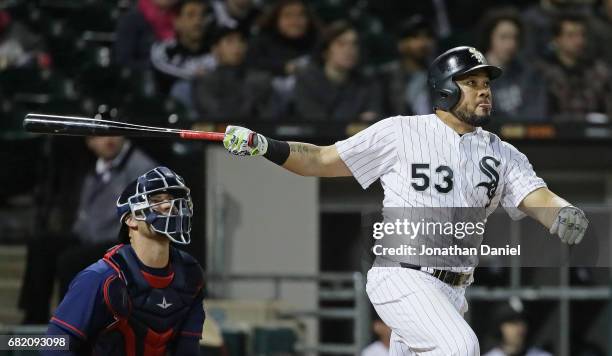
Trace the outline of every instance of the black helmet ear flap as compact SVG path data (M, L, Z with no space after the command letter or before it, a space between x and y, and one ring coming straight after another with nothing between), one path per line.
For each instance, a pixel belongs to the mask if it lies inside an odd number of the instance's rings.
M461 92L457 84L450 80L446 80L444 85L440 85L438 89L432 90L433 108L434 110L439 109L446 111L451 111L454 106L459 102L461 96Z

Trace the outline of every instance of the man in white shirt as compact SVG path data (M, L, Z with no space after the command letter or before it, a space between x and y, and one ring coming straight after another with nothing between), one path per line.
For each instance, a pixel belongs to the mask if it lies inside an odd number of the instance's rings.
M277 141L242 127L228 126L223 144L231 154L254 156L260 155L290 171L303 176L330 177L353 176L365 189L379 179L384 190L383 211L392 211L404 219L412 218L413 213L436 219L454 223L469 209L476 210L480 224L501 204L516 219L529 215L570 246L582 240L589 221L582 211L548 189L544 181L536 175L526 156L494 134L481 129L490 120L492 97L490 82L501 75L502 70L487 63L485 58L475 47L455 47L436 58L430 67L428 83L433 103L433 114L391 117L378 122L348 139L323 147L305 143ZM392 330L390 355L445 355L468 356L481 355L477 336L463 317L468 307L464 294L466 288L473 280L472 275L478 260L476 256L441 255L432 257L407 253L402 256L389 254L377 257L367 276L366 291L377 313ZM482 239L482 232L473 238L460 239L456 234L453 243L471 243L473 248L478 248ZM438 233L434 238L419 240L421 248L431 248L443 242ZM411 242L411 238L400 240L396 237L383 243Z

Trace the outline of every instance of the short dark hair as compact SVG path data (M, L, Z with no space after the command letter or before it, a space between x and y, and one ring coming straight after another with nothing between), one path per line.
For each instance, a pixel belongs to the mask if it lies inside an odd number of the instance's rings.
M587 22L584 16L580 14L568 12L563 12L556 16L552 24L552 33L554 37L558 37L562 32L563 28L563 24L567 22L576 23L586 26Z
M480 39L479 37L477 47L484 53L488 52L491 47L491 39L494 31L500 22L507 21L512 23L519 29L519 43L522 42L523 30L523 25L518 10L513 7L506 7L504 8L495 9L486 13L483 18L479 27Z
M306 32L306 37L315 40L319 33L321 28L321 22L316 14L305 0L280 0L273 3L260 18L258 21L259 27L262 31L278 34L277 25L280 14L285 7L295 4L300 4L304 6L309 23Z
M418 14L412 16L407 20L401 23L398 29L397 35L399 40L401 40L410 37L414 37L421 33L425 33L431 37L435 37L435 33L434 29L430 23L430 21L427 21L424 16Z
M204 6L208 7L209 4L207 0L181 0L176 6L176 10L178 15L180 15L184 7L190 4L204 5Z
M125 220L121 222L121 227L118 235L118 239L119 243L126 244L130 244L129 227L125 224Z
M317 56L321 63L324 62L324 54L329 48L334 41L345 33L351 31L359 32L356 29L350 22L343 20L339 20L332 23L323 31L318 47L317 52Z
M211 46L214 46L224 38L230 35L234 34L238 34L242 36L243 37L245 37L244 34L239 28L235 27L235 28L224 26L219 26L221 27L216 27L212 32L211 36L210 41Z

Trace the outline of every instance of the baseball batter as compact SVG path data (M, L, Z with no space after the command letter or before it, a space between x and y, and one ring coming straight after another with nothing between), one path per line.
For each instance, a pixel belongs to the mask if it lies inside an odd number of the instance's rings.
M430 67L428 82L433 103L433 113L429 115L391 117L378 122L354 136L330 146L322 147L305 143L277 141L242 127L228 126L223 144L232 154L252 156L260 155L294 173L305 176L329 177L354 176L364 189L379 179L384 190L383 208L401 208L406 211L419 208L481 208L485 219L500 203L516 219L526 215L538 221L567 244L579 244L589 223L583 212L549 190L543 180L537 176L527 158L514 147L481 127L489 122L493 100L489 82L503 74L500 68L487 64L485 57L473 47L455 47L436 58ZM367 293L378 314L392 330L390 355L480 355L478 339L463 317L467 307L464 290L471 283L475 264L468 257L464 260L429 261L409 256L398 259L388 256L378 256L367 276Z

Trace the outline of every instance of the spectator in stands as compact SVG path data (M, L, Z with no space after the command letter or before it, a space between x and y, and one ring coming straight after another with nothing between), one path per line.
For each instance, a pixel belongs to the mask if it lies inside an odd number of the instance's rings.
M554 121L584 121L586 116L593 117L605 114L612 118L612 95L609 69L601 60L589 58L585 53L587 41L585 20L582 16L570 13L558 16L553 27L555 53L542 64L541 70L545 77L547 83L548 101L548 111Z
M281 0L274 4L261 22L260 26L261 30L260 34L251 40L247 57L247 61L250 67L269 73L273 76L272 83L274 91L276 112L275 117L285 116L289 114L294 101L295 73L298 68L302 68L308 64L318 38L319 30L318 20L303 0Z
M0 10L0 71L5 69L12 68L32 66L37 66L44 58L48 57L43 50L43 42L41 38L27 29L23 24L13 19L7 10ZM42 65L49 63L40 63Z
M210 47L206 40L206 24L208 5L202 0L185 0L180 3L175 21L175 38L155 43L151 51L151 61L155 71L158 91L167 95L176 81L183 80L191 80L213 69L216 65L214 58L209 52Z
M361 356L389 356L390 341L391 335L391 330L380 318L375 312L375 317L372 323L372 329L376 337L376 341L370 344L361 351Z
M116 61L121 65L136 69L142 69L148 67L150 62L150 52L152 44L156 41L162 41L174 38L174 19L177 13L176 8L177 0L138 0L137 5L120 18L116 33L116 39L114 51Z
M415 15L401 25L398 38L397 48L400 55L399 59L383 66L381 71L381 75L385 84L384 95L386 101L385 110L387 114L398 115L414 115L431 114L432 108L427 82L428 64L435 48L435 39L433 31L428 21L422 15Z
M604 44L612 44L612 0L603 0L601 6L597 9L596 9L591 28L593 35L592 41L596 46L597 51L596 52L597 56L601 58L605 63L612 64L612 46Z
M253 33L256 20L260 14L260 10L255 5L253 0L213 0L212 5L216 21L218 27L237 29L243 33L247 37Z
M117 198L128 183L141 174L158 165L123 137L88 137L86 141L88 148L98 157L95 166L83 179L76 216L70 233L66 235L44 234L28 244L28 252L26 270L20 296L20 306L25 312L24 323L47 323L49 316L49 304L56 276L59 280L60 296L64 296L70 282L79 271L95 261L109 248L118 242L119 227L116 223L115 207Z
M550 56L554 51L551 40L553 36L551 31L555 18L564 12L570 12L586 14L588 10L587 2L570 1L562 0L539 0L538 2L528 7L521 13L521 17L525 25L525 33L530 35L525 37L524 51L527 58L538 58Z
M260 27L261 33L253 39L249 48L248 59L249 65L259 70L266 71L275 76L282 76L294 74L297 68L303 66L308 62L318 38L318 22L303 0L281 0L274 4L262 21Z
M494 94L493 106L493 114L497 116L508 117L514 120L543 120L547 118L546 107L546 87L542 80L533 80L540 75L535 67L524 62L519 56L519 51L523 38L523 26L520 20L519 13L513 8L503 8L489 11L484 17L480 27L481 38L479 48L484 52L488 62L504 69L504 75L497 80L491 83Z
M531 356L553 356L549 353L536 347L529 346L527 341L528 337L528 326L526 317L521 313L514 310L509 306L505 306L498 312L497 319L497 334L499 341L499 345L483 355L486 356L514 356L518 355Z
M381 19L385 25L394 24L402 24L406 19L406 14L418 14L429 20L434 32L439 39L445 39L453 34L450 7L457 6L461 6L461 13L468 13L479 14L479 11L464 11L467 9L482 9L482 3L475 7L472 0L466 6L466 1L460 2L432 0L420 1L389 0L383 1L367 1L367 8L368 12Z
M267 118L271 95L270 77L265 74L248 69L245 64L245 56L247 48L247 44L243 34L236 28L217 28L213 36L212 47L212 53L218 65L215 69L206 75L195 80L192 87L192 101L200 119L212 121L241 121L256 118Z
M296 82L296 115L302 119L310 120L353 121L359 120L370 121L379 119L382 111L382 104L381 91L377 81L373 78L358 72L359 50L359 37L357 31L348 23L341 21L334 23L324 32L316 60L304 70L298 72Z

